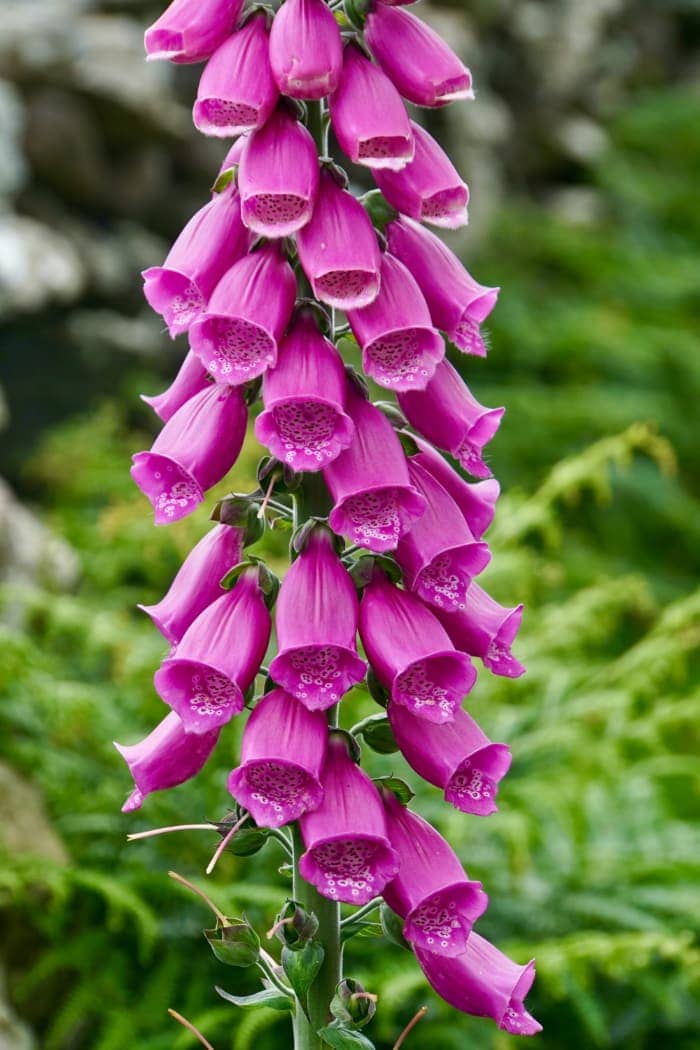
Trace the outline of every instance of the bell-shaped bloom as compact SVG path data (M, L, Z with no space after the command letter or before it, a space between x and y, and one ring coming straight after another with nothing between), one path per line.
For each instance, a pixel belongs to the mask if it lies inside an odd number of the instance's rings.
M497 675L514 678L523 675L526 669L512 654L511 647L519 631L522 619L523 605L512 608L503 607L478 585L472 583L467 595L466 607L455 612L438 611L440 618L454 644L462 651L479 657L487 668Z
M330 98L330 114L334 133L343 152L354 162L376 170L383 169L400 170L413 158L415 149L413 134L403 101L387 76L353 45L345 46L343 68L338 88Z
M452 365L446 359L437 368L425 391L409 391L397 394L401 409L412 426L431 443L453 455L464 469L475 477L486 478L491 477L491 470L482 458L483 448L497 432L505 409L501 407L494 409L486 408L477 401Z
M343 408L347 383L342 360L333 344L321 335L311 313L302 312L280 345L276 366L265 373L263 384L264 410L255 421L256 438L280 461L298 472L317 471L337 457L350 443L354 434L354 424Z
M122 812L130 812L140 809L146 796L153 792L176 786L194 777L204 766L215 747L220 733L219 729L199 736L186 733L181 720L175 712L170 712L149 735L134 745L113 744L129 767L135 786L122 808Z
M192 63L201 61L209 57L233 30L243 6L243 0L174 0L145 34L145 49L148 60L167 59L176 63Z
M271 677L311 710L325 710L338 702L347 691L365 676L366 664L357 654L356 637L359 613L359 606L354 584L335 551L332 534L325 528L320 527L313 530L304 548L285 576L276 605L276 629L279 652L270 666Z
M240 390L211 384L189 400L168 420L149 451L133 455L132 478L154 506L155 524L162 525L176 521L188 515L203 501L205 492L220 481L236 462L245 438L247 419L247 409Z
M496 503L500 494L500 485L494 477L475 483L466 482L427 441L413 436L420 452L411 459L418 463L433 476L448 493L459 507L475 539L481 539L493 521Z
M390 204L400 212L416 220L426 222L438 227L453 229L466 225L468 221L467 207L469 199L469 190L447 155L427 131L414 122L410 122L415 144L415 157L401 170L378 170L374 174L377 185Z
M525 1009L524 1002L535 978L534 960L523 966L516 963L479 935L473 932L468 939L465 951L460 957L453 958L418 949L415 954L428 981L440 997L458 1010L475 1016L492 1018L501 1029L513 1035L536 1035L542 1027Z
M278 343L290 321L296 297L296 282L292 268L276 244L270 244L242 258L226 273L213 292L206 311L192 327L190 334L191 346L213 378L219 383L239 385L257 377L276 362Z
M377 789L367 775L348 755L344 739L339 735L331 735L322 778L324 797L318 808L300 817L300 826L306 851L299 860L299 871L305 880L315 886L322 895L330 899L356 905L363 905L382 892L386 884L398 871L398 857L388 841L383 806Z
M476 679L476 672L468 657L454 648L446 631L431 611L414 596L392 584L382 572L375 570L372 580L364 589L360 611L360 634L365 651L378 680L389 692L394 703L404 706L421 718L438 724L451 721L464 696L471 690Z
M367 401L349 385L345 408L355 424L355 436L349 447L324 469L324 478L335 503L329 517L330 526L336 533L346 536L354 543L378 553L395 549L400 538L424 512L426 503L410 482L405 454L393 428L381 411Z
M316 298L342 311L365 307L377 297L380 285L380 253L376 233L364 208L354 196L342 188L328 171L322 170L320 178L319 192L313 214L308 224L298 231L296 238L299 259Z
M375 3L368 13L365 26L365 39L376 60L403 97L419 106L430 107L440 106L457 99L473 99L472 80L470 72L454 52L433 29L411 13L394 9L381 3Z
M245 224L258 235L270 238L286 237L303 227L311 217L317 196L319 183L319 165L316 147L312 135L295 117L285 104L280 104L265 125L249 137L240 159L238 182L242 205L242 218Z
M463 954L473 924L486 910L488 899L479 882L469 880L460 861L446 840L426 821L403 806L390 790L383 790L388 839L400 858L399 872L383 891L385 902L405 921L403 931L405 937L414 947L452 957Z
M242 558L244 533L241 529L224 524L218 524L208 531L187 556L166 594L157 605L138 607L149 615L160 632L173 645L177 645L189 627L203 610L224 594L219 583L229 570L239 564Z
M338 23L324 0L286 0L275 14L270 36L270 60L274 76L279 89L285 96L301 99L318 100L334 92L338 85L343 63L342 43Z
M445 353L444 340L433 326L427 305L415 280L406 266L388 253L384 253L381 262L381 287L378 295L371 304L361 309L348 311L348 321L362 349L364 371L380 385L396 390L424 389Z
M304 812L317 808L324 796L320 779L326 756L328 728L325 716L319 712L311 712L282 689L275 689L264 696L257 704L246 724L242 737L240 766L232 771L228 779L228 789L240 806L246 808L259 826L275 828L298 819Z
M244 26L223 42L209 60L202 74L193 111L193 121L198 130L207 135L218 137L233 137L260 127L269 119L277 103L279 92L272 73L269 57L269 39L266 17L261 13L250 18Z
M450 611L465 608L468 589L473 578L485 569L491 557L487 544L475 540L459 508L447 491L412 457L408 462L410 481L426 500L426 512L401 539L396 550L396 559L402 570L406 586L425 602Z
M204 311L209 297L222 276L248 249L250 234L241 221L240 197L234 186L225 191L217 195L193 216L176 240L162 266L149 268L143 272L145 297L151 307L162 316L173 338L187 330Z
M386 232L390 251L410 269L422 292L429 309L433 324L447 334L452 343L465 353L486 357L486 347L479 327L495 307L500 289L483 286L474 280L454 253L433 233L410 218L403 216L387 225Z
M506 744L491 742L472 718L461 708L455 708L453 721L438 725L417 717L404 707L390 702L388 709L388 716L397 745L408 764L426 781L444 790L444 798L459 811L485 817L497 811L496 800L499 782L509 770L512 758Z
M252 567L243 573L234 587L207 607L188 628L171 658L165 660L155 675L154 681L158 694L180 717L187 732L198 734L207 733L229 722L244 707L244 694L257 675L270 640L271 620L258 580L258 570Z
M176 376L169 388L158 395L150 396L141 394L141 400L148 404L163 422L167 422L184 404L198 393L210 386L206 370L193 352L189 350Z

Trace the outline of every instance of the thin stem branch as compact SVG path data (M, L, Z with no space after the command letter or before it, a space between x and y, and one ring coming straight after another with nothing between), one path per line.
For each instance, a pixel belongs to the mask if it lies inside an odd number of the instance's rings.
M174 1019L195 1036L195 1037L206 1050L214 1050L211 1044L197 1028L181 1014L171 1008L166 1012Z
M276 839L282 846L284 850L291 860L293 857L293 847L288 837L284 833L277 829L269 829L269 836Z
M199 888L182 876L173 871L169 871L168 875L177 882L196 894L203 900L223 926L229 925L228 919L213 902L204 891Z
M178 831L199 830L211 830L217 832L218 830L217 826L209 823L201 823L197 824L186 824L157 828L135 833L127 834L127 840L129 842Z
M422 1006L403 1031L394 1045L393 1050L400 1050L406 1038L417 1024L421 1021L428 1011L428 1006Z
M211 874L226 848L232 839L248 818L249 814L246 812L231 828L222 839L205 870L207 875Z
M341 920L341 929L355 922L359 921L377 909L382 904L382 897L377 897L364 906L359 909L351 915Z
M272 957L270 956L261 948L260 951L260 958L257 963L258 967L263 974L280 992L286 996L293 997L293 990L280 979L277 975L278 965Z

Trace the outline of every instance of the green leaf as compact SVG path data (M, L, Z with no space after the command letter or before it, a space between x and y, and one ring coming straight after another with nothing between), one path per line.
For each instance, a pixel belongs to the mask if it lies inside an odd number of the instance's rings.
M264 1007L279 1011L293 1011L293 1001L274 988L268 988L247 996L235 996L216 985L215 989L218 995L225 1000L241 1008L255 1008Z
M309 941L301 950L295 951L286 947L282 948L281 960L284 971L306 1014L306 1002L307 994L321 967L325 954L323 946L317 941Z
M392 792L405 807L415 797L415 793L407 782L400 778L390 775L373 779L378 788L383 788Z
M260 951L260 942L258 936L246 920L230 920L230 924L223 926L219 924L213 929L204 930L204 934L215 956L219 961L228 965L239 967L249 967L257 961Z
M385 936L394 944L411 952L410 946L403 935L403 920L391 909L386 904L382 904L380 910L380 918L381 926Z
M390 754L399 751L388 718L378 715L365 723L362 729L362 736L369 747L374 751L380 754Z
M327 1045L337 1050L375 1050L374 1044L365 1035L358 1031L348 1029L337 1022L333 1022L332 1024L320 1029L317 1033Z

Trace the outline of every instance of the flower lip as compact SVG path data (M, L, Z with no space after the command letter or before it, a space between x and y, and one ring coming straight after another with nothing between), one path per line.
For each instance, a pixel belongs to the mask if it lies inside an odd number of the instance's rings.
M377 297L380 287L380 280L378 272L367 269L352 269L346 270L334 268L316 275L312 280L313 292L324 302L340 310L359 309L372 303Z
M363 350L363 368L379 385L401 391L426 388L445 352L443 339L431 325L412 325L406 328L391 329L377 335Z
M462 227L468 224L468 211L469 193L465 184L455 187L450 187L437 191L422 199L420 207L420 219L440 228L454 229Z
M251 759L230 774L227 784L228 789L240 805L248 809L258 825L276 828L295 820L303 813L318 806L323 798L322 784L304 768L289 760L281 758L269 759Z
M488 544L480 541L474 541L457 546L445 548L416 574L411 587L425 602L449 610L465 609L467 592L473 578L485 569L491 559Z
M453 721L455 709L459 707L463 698L472 688L476 679L476 671L467 655L454 650L444 650L421 657L396 673L391 684L391 695L394 702L406 707L414 714L436 724Z
M185 50L185 32L161 28L152 28L146 32L145 38L147 47L146 61L162 60L183 61L181 57Z
M192 349L202 361L207 370L217 382L234 385L240 385L260 376L269 367L274 366L277 356L277 344L271 331L260 324L240 316L217 313L205 313L193 326L190 332Z
M244 698L239 685L217 667L197 660L179 659L177 655L164 661L154 677L156 689L160 696L179 716L187 733L205 733L224 725L244 707Z
M444 792L445 800L461 811L480 816L487 816L497 811L496 798L498 791L498 783L507 773L511 764L511 754L507 745L499 743L489 743L463 759L451 775Z
M310 710L325 710L338 702L347 691L364 678L366 671L365 663L352 648L336 644L308 644L288 649L278 654L270 664L270 673L273 679L294 696Z
M152 267L142 272L144 283L144 296L155 312L161 314L166 323L170 336L174 337L186 331L205 309L205 298L194 280L183 271L168 267Z
M193 475L171 457L152 452L144 451L135 454L132 458L131 476L150 501L154 509L156 525L165 525L181 519L193 511L204 499L204 494L200 485Z
M394 171L400 171L415 158L415 143L410 135L396 135L394 136L365 136L358 139L356 155L350 158L372 169L386 169Z
M215 97L199 98L195 103L193 111L193 120L197 129L210 136L226 138L246 133L258 125L259 113L259 107L247 103L237 102Z
M448 957L455 957L463 954L473 924L486 910L488 899L479 882L462 881L445 886L428 895L414 906L406 917L403 930L405 938L416 946L428 951L433 951Z
M299 860L299 869L303 878L310 882L325 896L348 904L363 905L380 893L386 884L396 873L399 867L398 856L386 839L380 836L344 833L340 835L325 837L307 850Z
M245 224L258 235L281 237L290 236L308 223L313 211L313 201L302 195L286 192L278 192L267 192L248 196L243 200L242 213Z
M259 441L268 447L275 457L298 471L316 471L335 458L343 449L348 447L354 434L354 426L349 416L328 399L311 394L278 398L270 402L255 421L255 433Z
M378 554L395 549L400 537L425 510L425 501L413 486L390 485L386 486L374 486L346 495L331 511L329 522L333 531L350 537L354 541Z

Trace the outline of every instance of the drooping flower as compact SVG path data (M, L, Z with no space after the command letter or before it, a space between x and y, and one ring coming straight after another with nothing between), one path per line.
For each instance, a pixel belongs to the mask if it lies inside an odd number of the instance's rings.
M365 651L378 680L389 692L394 703L404 706L422 719L439 724L451 721L464 696L471 690L476 679L476 672L468 657L454 648L446 631L430 610L411 594L393 585L382 571L375 569L371 580L364 589L360 610L359 631Z
M334 92L339 82L343 61L342 42L338 25L330 9L323 0L286 0L275 14L270 37L270 60L277 85L284 95L299 99L318 100Z
M460 509L475 539L481 539L490 526L493 520L496 502L500 494L500 485L494 477L475 483L466 482L429 443L418 437L412 436L419 449L419 454L412 458L431 474L450 495Z
M228 789L239 804L247 809L259 826L276 828L299 818L304 812L317 808L324 796L320 778L326 756L328 729L325 717L321 712L311 712L282 689L275 689L263 696L248 719L242 737L240 766L232 771L228 779Z
M388 253L384 253L381 260L381 285L379 293L372 303L359 310L347 310L348 320L355 336L362 347L364 371L380 385L396 390L424 389L445 353L444 341L433 326L427 306L419 288L410 271L405 265Z
M235 388L211 384L187 402L167 421L150 450L133 455L132 477L153 505L156 524L163 525L176 521L189 514L204 500L204 492L220 481L231 468L237 459L244 441L247 421L247 410L241 392Z
M271 631L271 620L258 580L258 568L251 568L244 571L234 587L207 607L188 628L178 645L174 656L164 661L154 677L156 690L161 697L180 717L187 733L203 734L220 727L243 709L245 692L256 677L268 645Z
M208 58L233 30L243 6L243 0L174 0L145 34L145 49L148 60L167 59L176 63L194 63Z
M335 552L333 538L325 527L314 528L304 548L290 568L282 584L276 606L276 628L279 652L270 666L271 677L311 710L324 710L338 702L347 691L364 677L367 666L357 653L356 637L359 613L359 606L354 584Z
M323 896L350 904L363 905L380 893L398 870L398 857L388 841L383 806L377 789L364 771L356 765L348 755L345 740L341 734L331 734L326 761L321 779L324 791L323 800L316 810L304 814L299 820L306 851L299 860L299 871L304 879L314 885Z
M518 677L525 673L525 668L512 654L511 647L520 628L523 611L522 604L512 608L503 607L474 582L469 589L465 608L452 613L439 611L440 619L455 645L461 650L481 659L485 666L495 674L507 677Z
M404 921L404 937L416 948L450 957L458 956L464 952L473 923L486 911L488 899L480 883L469 880L459 859L446 840L426 821L402 805L391 790L384 789L382 793L389 841L398 855L400 864L398 873L382 892L386 902Z
M206 370L194 353L189 350L177 374L170 387L157 396L141 395L141 399L152 408L155 413L163 422L167 422L184 404L198 393L210 386Z

